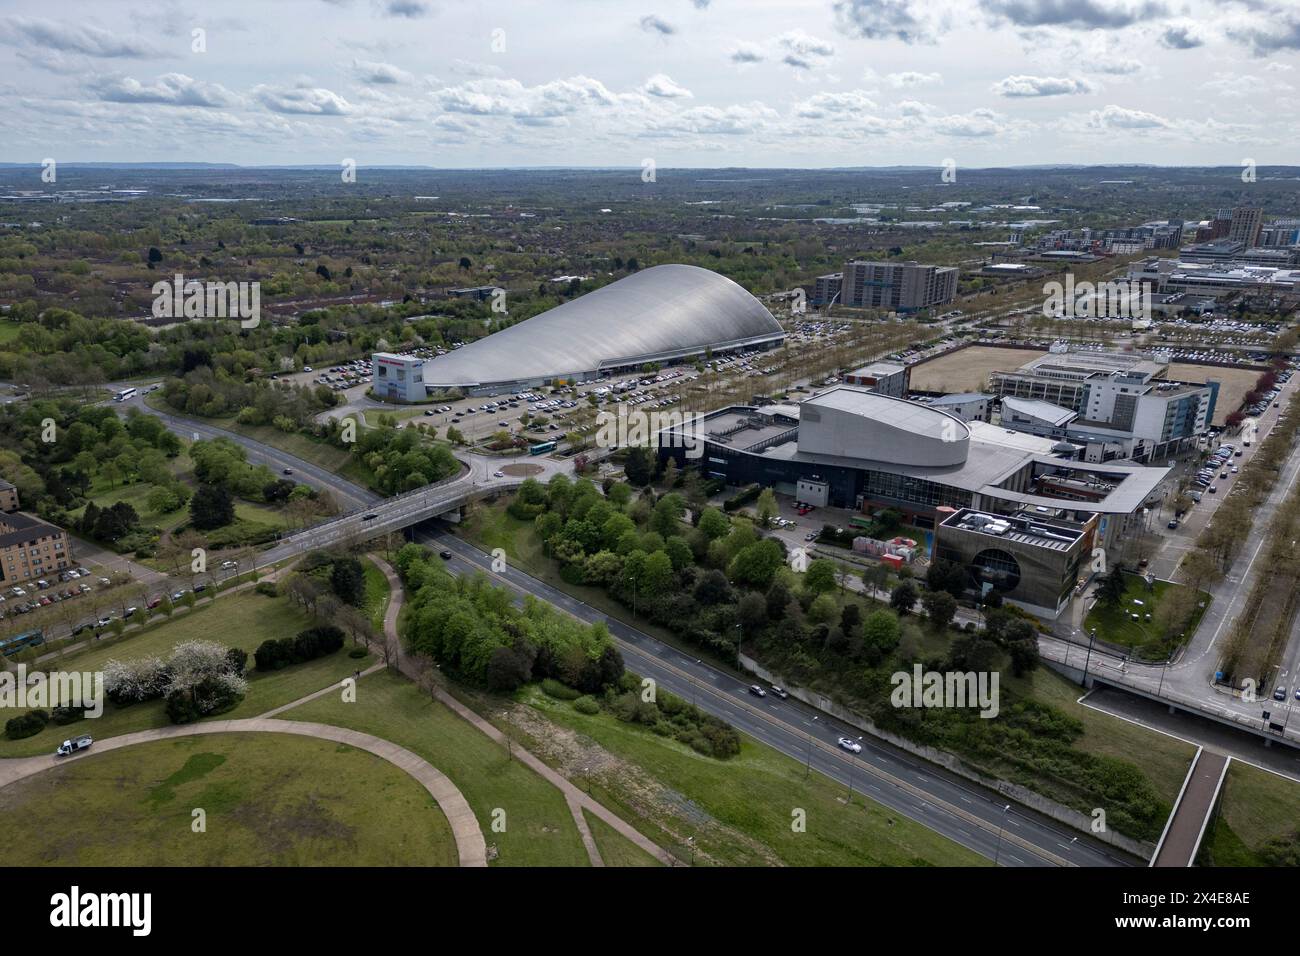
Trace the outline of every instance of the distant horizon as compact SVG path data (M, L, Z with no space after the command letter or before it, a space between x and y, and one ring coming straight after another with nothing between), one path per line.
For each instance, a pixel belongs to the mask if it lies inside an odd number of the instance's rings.
M225 161L149 160L137 161L96 161L57 160L59 168L183 169L311 170L340 170L339 163L253 164ZM464 172L491 171L640 171L642 167L635 165L584 164L564 164L441 166L400 163L357 163L356 169ZM1064 169L1079 170L1100 169L1241 170L1240 164L1117 162L1088 163L1054 162L982 165L958 167L967 171L983 171L1029 169ZM818 172L891 171L920 171L943 168L942 164L899 163L901 164L808 166L788 165L761 166L729 165L659 165L658 170L742 171L749 172L814 171ZM0 169L42 169L41 161L0 161ZM1270 163L1256 162L1256 171L1266 169L1300 170L1300 163Z

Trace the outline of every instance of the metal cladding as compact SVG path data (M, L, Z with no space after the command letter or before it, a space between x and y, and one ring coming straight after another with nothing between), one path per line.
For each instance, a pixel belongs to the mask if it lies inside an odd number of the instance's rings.
M958 418L928 406L847 386L837 386L802 403L798 445L800 453L825 454L888 462L898 465L930 467L961 466L967 462L970 445L971 427Z
M708 350L779 341L784 334L778 322L762 304L734 281L706 269L680 263L650 267L426 363L423 382L430 387L476 387L496 383L529 382L588 376L600 370L698 354Z

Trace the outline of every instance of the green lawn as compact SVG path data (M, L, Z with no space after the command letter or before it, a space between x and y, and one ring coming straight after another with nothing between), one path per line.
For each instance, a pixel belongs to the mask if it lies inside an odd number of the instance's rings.
M367 559L362 559L365 585L365 603L364 608L370 615L371 623L378 635L383 634L383 622L390 598L390 591L387 578L377 565Z
M1147 590L1144 580L1138 574L1124 573L1125 591L1118 607L1096 603L1084 620L1085 630L1096 629L1098 638L1131 648L1147 645L1148 656L1164 658L1159 652L1158 609L1162 601L1173 592L1187 590L1185 585L1156 580L1152 591ZM1206 606L1197 608L1184 631L1185 636L1193 634L1211 599L1207 592L1200 592L1201 602ZM1136 623L1130 616L1135 613L1141 617ZM1182 641L1175 641L1172 646L1177 646ZM1146 614L1150 614L1152 619L1146 620ZM1135 601L1143 602L1140 606Z
M1269 841L1278 840L1294 846L1300 842L1300 784L1278 775L1234 760L1230 766L1224 784L1219 813L1206 833L1198 860L1200 865L1223 866L1260 866L1279 865L1274 861L1261 856L1260 851Z
M558 790L507 755L507 751L403 678L384 671L361 679L356 703L344 703L334 695L328 695L285 712L281 718L314 721L352 728L381 737L413 751L441 770L459 787L474 811L489 846L498 850L493 866L587 866L590 862L565 800ZM503 833L493 829L494 820L505 820Z
M358 660L347 657L350 643L334 654L267 674L256 671L251 654L267 638L291 636L314 622L285 598L268 597L248 591L208 601L191 610L116 640L96 644L43 665L50 670L99 671L109 659L125 660L155 655L165 658L177 643L197 638L248 650L248 693L240 705L215 719L255 716L329 686L371 663L370 657ZM0 737L0 758L51 753L71 732L87 732L101 738L169 724L162 700L156 700L119 708L106 701L103 716L63 727L51 723L37 735L16 741Z
M333 742L279 734L217 734L154 742L100 754L93 751L0 790L0 834L9 866L456 866L458 859L450 825L424 787L397 767L362 750ZM194 809L206 812L206 832L192 832Z
M1002 681L1009 689L1050 705L1084 724L1084 733L1072 745L1074 749L1100 756L1116 758L1137 765L1159 795L1171 808L1179 793L1195 752L1193 745L1077 703L1083 692L1077 685L1046 667L1040 667L1026 677L1016 678L1007 670L1002 671Z
M601 819L584 808L583 814L605 867L660 867L665 865L627 838Z
M22 323L10 320L0 320L0 344L8 344L14 341L18 336L22 326Z
M806 776L804 764L742 734L742 753L726 761L705 757L683 744L621 721L604 711L591 717L578 713L570 703L552 699L533 687L521 693L521 699L551 722L576 733L579 747L589 740L618 759L612 764L594 750L583 755L597 765L581 782L594 797L685 862L692 857L687 840L694 840L696 865L886 866L931 865L962 866L992 865L981 856L855 792L852 805L846 804L847 788L817 773ZM807 824L799 833L793 824L800 810Z

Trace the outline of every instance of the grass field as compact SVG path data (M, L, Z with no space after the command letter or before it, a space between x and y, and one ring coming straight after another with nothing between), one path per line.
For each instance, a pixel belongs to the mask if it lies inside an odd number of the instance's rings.
M1098 638L1132 648L1158 640L1158 609L1163 601L1175 591L1186 591L1185 585L1155 580L1152 591L1148 591L1142 578L1138 574L1125 573L1125 592L1118 606L1103 605L1099 602L1089 611L1084 622L1085 631L1096 628ZM1185 630L1185 634L1190 635L1194 633L1211 599L1207 592L1199 592L1206 608L1197 608ZM1135 612L1143 619L1135 623L1130 616ZM1152 621L1144 619L1147 613L1152 614ZM1140 606L1135 601L1143 602Z
M251 653L267 638L290 636L313 624L310 618L283 598L273 598L246 591L216 599L105 646L95 644L43 666L51 670L99 671L109 659L125 660L156 655L165 658L178 642L198 638L249 651L248 694L236 708L218 716L232 719L255 716L338 682L356 670L369 666L370 658L355 660L346 656L350 645L332 655L274 672L260 673L254 667ZM13 742L0 736L0 757L26 756L53 752L58 743L76 731L106 737L169 724L160 699L119 708L107 702L102 717L66 726L50 724L37 735ZM6 719L17 714L0 711Z
M584 809L583 814L601 857L606 867L659 867L665 865L628 839L598 817Z
M1110 757L1136 764L1158 794L1171 808L1180 790L1196 748L1187 743L1077 703L1082 691L1078 686L1050 669L1041 666L1026 677L1017 678L1004 671L1001 679L1008 688L1031 696L1082 722L1085 733L1072 744L1076 749L1100 756Z
M604 711L590 717L577 712L569 702L557 701L534 687L521 693L521 699L549 721L578 735L569 750L589 768L581 785L597 799L681 859L690 861L690 840L694 841L696 865L752 866L757 865L848 866L917 865L983 866L990 861L855 792L851 807L845 801L847 789L816 773L805 777L805 765L743 735L741 754L725 761L703 756L685 745L621 721ZM794 824L801 816L807 823L802 833Z
M356 703L344 703L331 694L282 713L280 718L314 721L356 729L395 742L428 760L455 783L472 806L491 851L496 846L495 866L587 866L589 861L576 826L561 792L518 762L510 759L506 751L404 678L384 672L364 677L359 684ZM494 820L505 822L503 832L493 828Z
M390 591L386 575L369 559L362 559L365 587L365 609L370 615L371 623L377 634L383 634L383 621L390 598Z
M1300 828L1300 784L1264 770L1233 760L1225 780L1219 813L1206 833L1198 863L1216 866L1255 866L1274 865L1260 856L1259 851L1270 840L1295 841Z
M1037 349L1015 349L975 345L915 366L911 370L910 387L917 390L956 393L986 390L989 374L994 371L1015 369L1028 362L1047 353Z
M0 833L8 866L455 866L458 862L454 841L445 816L425 789L402 770L369 753L336 743L285 734L222 734L154 742L100 754L92 752L0 790ZM194 809L205 811L206 832L192 832Z
M0 320L0 345L8 344L16 339L20 332L22 323L9 320Z

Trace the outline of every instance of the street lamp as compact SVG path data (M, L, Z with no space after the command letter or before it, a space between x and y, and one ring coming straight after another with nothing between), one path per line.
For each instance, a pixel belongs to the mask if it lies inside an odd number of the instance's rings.
M850 771L848 789L848 803L851 807L852 799L854 775L856 768L856 764L857 760L856 755L851 754L849 758L850 762ZM855 740L860 744L863 738L860 734Z
M1096 628L1089 629L1090 636L1087 655L1085 661L1085 667L1083 673L1081 685L1086 689L1087 685L1087 678L1091 655L1096 636Z
M743 639L743 628L739 622L735 626L737 632L736 647L736 664L737 670L741 670L741 664L740 660L741 656L741 643Z
M805 779L810 775L811 761L812 733L810 729L807 733L807 757ZM812 720L814 723L819 720L819 716L813 716Z
M1008 804L1003 807L1003 815L1000 821L997 844L995 850L995 866L998 865L1000 854L1000 845L1007 815L1012 806Z

